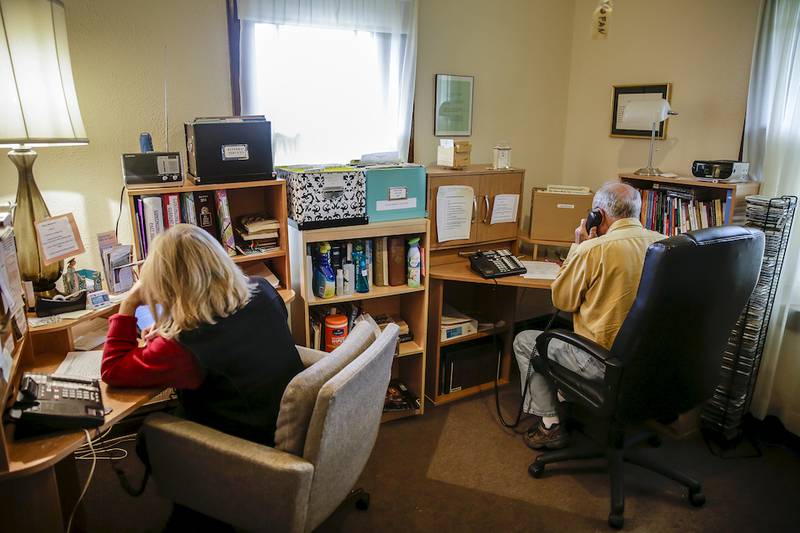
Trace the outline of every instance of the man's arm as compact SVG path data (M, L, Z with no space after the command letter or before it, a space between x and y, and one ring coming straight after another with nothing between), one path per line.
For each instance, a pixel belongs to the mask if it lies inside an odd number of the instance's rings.
M569 252L551 287L552 302L557 309L567 312L576 312L580 307L589 284L590 269L588 262L588 253L580 248L578 244L573 244L570 248Z

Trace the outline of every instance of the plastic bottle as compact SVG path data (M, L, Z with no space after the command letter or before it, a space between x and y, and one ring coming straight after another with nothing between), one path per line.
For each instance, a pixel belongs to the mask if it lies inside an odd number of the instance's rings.
M362 245L359 243L354 247L353 254L353 261L355 269L355 291L359 293L369 293L368 269L366 255Z
M409 246L407 254L407 282L409 287L421 287L421 256L419 247L420 237L416 237L408 240L408 244Z
M317 297L325 299L335 297L336 278L330 263L330 259L329 255L330 249L330 243L324 242L319 246L318 253L318 258L316 268L314 272L314 292Z

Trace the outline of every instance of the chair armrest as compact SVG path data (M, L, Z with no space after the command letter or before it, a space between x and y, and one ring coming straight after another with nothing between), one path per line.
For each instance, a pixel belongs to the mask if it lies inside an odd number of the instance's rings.
M575 400L594 408L603 414L609 414L613 409L616 402L616 397L624 367L622 362L601 345L576 333L565 330L556 329L543 332L536 338L536 357L532 363L534 368L550 377ZM560 365L546 356L549 344L553 339L557 339L567 344L572 345L604 365L604 378L602 382L602 391L597 390L600 383L587 379L573 371Z
M310 462L280 450L235 437L187 420L162 413L157 413L147 417L143 425L144 436L153 474L160 492L171 500L246 530L263 530L267 526L283 531L302 531L305 526L306 514L314 468Z
M329 355L329 353L301 346L296 346L302 362L305 368L309 367L320 360Z

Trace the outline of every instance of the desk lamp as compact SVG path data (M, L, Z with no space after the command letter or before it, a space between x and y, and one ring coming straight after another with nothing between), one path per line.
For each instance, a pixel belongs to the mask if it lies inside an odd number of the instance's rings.
M623 112L623 121L644 123L652 125L651 130L648 161L647 166L634 171L635 175L652 176L658 176L662 175L661 170L653 166L653 161L654 145L659 125L662 122L672 115L679 115L670 109L669 102L665 99L662 98L653 100L635 100L627 103Z
M32 282L34 289L39 295L52 294L63 269L63 261L45 266L40 255L34 223L51 215L34 180L32 167L38 154L31 148L62 145L80 145L88 143L79 108L73 80L67 37L64 3L60 0L0 0L0 147L12 147L8 155L17 168L19 177L13 223L15 234L21 279Z

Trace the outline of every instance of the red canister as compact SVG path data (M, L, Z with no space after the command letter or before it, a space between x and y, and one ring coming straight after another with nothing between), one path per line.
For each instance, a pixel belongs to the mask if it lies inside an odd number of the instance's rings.
M325 330L324 337L325 351L330 352L343 343L348 334L348 321L346 316L342 314L332 314L325 317Z

